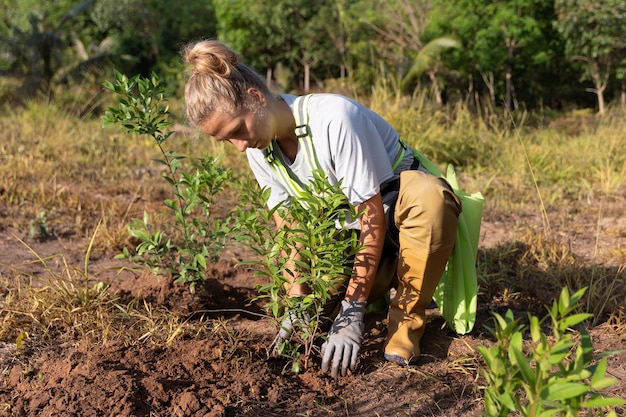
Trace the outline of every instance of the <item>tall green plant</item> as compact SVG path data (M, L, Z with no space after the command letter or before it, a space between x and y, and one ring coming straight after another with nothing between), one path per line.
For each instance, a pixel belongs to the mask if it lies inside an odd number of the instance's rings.
M506 416L517 411L526 417L553 416L576 417L585 409L588 416L596 415L594 411L604 415L604 408L626 403L623 399L604 396L599 391L613 385L617 380L606 376L608 354L603 355L598 362L593 356L593 346L589 334L581 327L579 344L570 329L588 319L592 314L576 312L586 287L571 295L564 287L558 300L554 301L545 318L541 320L529 314L531 340L525 345L523 334L527 326L521 325L509 309L504 317L494 312L495 329L489 329L496 339L496 344L489 348L482 346L478 348L485 361L487 367L481 371L487 383L484 392L485 410L487 416ZM543 333L541 325L548 319L552 332L550 336ZM612 410L606 416L617 416Z
M289 207L279 206L272 209L265 209L270 190L265 189L261 193L249 183L245 188L243 207L255 207L252 211L239 207L235 216L235 239L255 252L259 258L243 263L254 267L258 275L266 278L267 282L258 287L259 299L267 299L266 309L280 322L290 314L296 318L291 339L285 340L278 348L279 353L290 361L294 372L307 367L309 359L315 348L315 340L320 334L320 328L331 313L326 310L330 300L338 295L344 282L352 273L352 258L361 249L356 231L345 227L346 223L360 215L341 191L341 184L331 185L322 171L314 170L311 184L303 189L298 199L292 199ZM290 278L297 285L305 285L311 291L305 296L290 297L288 293ZM270 225L276 210L285 222L277 230Z
M176 219L171 235L151 225L149 213L144 212L143 219L133 219L128 232L140 242L135 249L135 256L126 247L121 256L143 263L157 272L162 269L174 275L177 282L188 282L192 291L196 282L203 280L209 262L217 262L228 235L227 222L213 219L213 210L219 193L231 177L232 171L218 165L218 159L209 155L191 159L191 171L186 171L182 164L186 157L175 152L165 150L164 143L173 133L165 131L171 125L163 85L154 73L149 79L137 75L130 78L115 70L115 83L105 82L104 87L116 94L118 106L109 108L104 118L105 125L116 124L121 125L127 133L153 137L163 157L154 161L166 167L163 177L173 188L174 198L163 201ZM175 243L172 237L177 232L181 237L181 242Z

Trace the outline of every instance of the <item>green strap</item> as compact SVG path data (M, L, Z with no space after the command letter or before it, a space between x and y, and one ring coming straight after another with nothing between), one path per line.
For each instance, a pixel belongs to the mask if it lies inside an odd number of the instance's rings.
M275 141L272 141L266 150L266 159L281 184L286 188L289 195L292 196L300 196L303 190L302 186L297 178L291 178L293 177L274 152Z
M299 145L299 149L303 154L307 165L311 172L316 169L322 170L316 154L309 124L309 120L308 105L312 94L309 95L297 97L293 103L292 110L296 125L295 132ZM266 160L278 178L281 183L287 190L290 195L296 197L300 196L303 190L303 184L282 162L275 152L276 143L274 139L265 151ZM397 146L395 161L392 166L393 171L399 166L405 155L407 148L406 144L400 139Z
M396 158L394 163L392 166L392 170L395 171L398 166L399 166L405 155L405 154L407 147L405 143L401 140L399 140L398 143L396 151Z
M308 104L312 94L305 96L297 97L293 105L293 114L296 124L295 133L298 140L299 148L310 171L321 168L313 145L313 141L309 125ZM283 164L281 158L276 155L275 150L276 143L274 139L265 151L265 156L266 160L278 178L281 183L287 190L290 196L299 197L303 191L303 183L293 173L290 169Z
M309 125L308 103L313 94L310 94L302 97L297 97L293 106L293 112L296 124L295 133L298 139L301 150L304 154L306 163L311 171L318 169L322 170L313 145L313 141Z

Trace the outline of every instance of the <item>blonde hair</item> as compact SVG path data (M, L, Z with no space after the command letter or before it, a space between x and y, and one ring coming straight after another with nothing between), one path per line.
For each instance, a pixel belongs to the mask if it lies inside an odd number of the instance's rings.
M215 40L203 40L186 46L183 51L184 59L190 66L190 74L185 87L185 98L186 116L189 123L194 126L199 127L206 118L217 111L225 112L232 115L236 114L249 104L247 91L251 86L266 95L270 94L263 78L253 69L241 61L241 57L222 42Z

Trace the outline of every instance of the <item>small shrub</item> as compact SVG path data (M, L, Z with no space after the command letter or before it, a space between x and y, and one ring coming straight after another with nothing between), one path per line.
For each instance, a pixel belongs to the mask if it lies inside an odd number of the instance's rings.
M626 403L623 399L604 396L599 391L613 385L617 380L606 376L607 362L606 354L597 362L594 357L591 338L584 328L580 328L580 343L578 343L570 329L588 319L592 314L575 312L586 289L582 289L571 295L564 287L558 300L554 301L545 318L541 320L529 314L531 340L525 350L523 336L526 326L521 325L509 309L504 317L494 312L495 329L489 329L496 339L496 344L489 348L482 346L478 348L487 365L481 372L487 383L484 392L485 411L487 416L506 416L517 411L523 416L532 417L561 415L567 417L576 417L584 409L590 417L595 411L603 415L605 407L613 407ZM541 325L546 319L550 320L552 334L548 336L542 332ZM617 416L612 410L606 416Z
M196 282L204 280L207 265L218 260L228 234L227 222L213 219L213 210L218 194L231 177L231 170L218 165L219 159L209 155L192 159L190 172L184 169L181 164L187 157L164 149L163 144L173 134L164 130L171 126L163 87L156 75L146 79L138 75L131 78L115 71L115 83L105 82L104 87L117 95L118 106L109 108L104 118L105 125L120 124L127 133L150 136L156 143L162 155L156 162L166 167L163 177L172 187L175 198L164 201L166 207L170 209L175 218L173 230L169 233L151 226L149 213L144 212L143 219L133 219L129 227L129 234L140 241L133 253L126 247L120 256L146 265L156 272L163 271L173 274L177 282L189 283L192 292ZM183 237L181 243L174 243L173 238L177 233Z
M279 324L289 314L297 316L291 338L285 341L278 347L280 355L288 359L294 373L306 366L315 346L314 342L321 332L320 328L330 313L325 310L329 301L341 290L341 286L352 273L352 259L360 248L356 231L336 226L343 225L350 219L357 219L359 215L341 191L341 184L331 185L322 171L314 170L311 185L304 187L299 199L292 199L290 207L279 206L272 209L265 209L269 190L265 189L261 193L249 183L245 188L243 207L253 206L252 210L239 208L234 218L235 240L250 248L258 255L258 259L243 263L255 267L257 274L266 278L268 283L258 286L259 298L268 300L266 307ZM293 278L297 285L304 284L310 291L309 295L289 297L289 277ZM277 231L271 224L275 210L280 213L284 223Z

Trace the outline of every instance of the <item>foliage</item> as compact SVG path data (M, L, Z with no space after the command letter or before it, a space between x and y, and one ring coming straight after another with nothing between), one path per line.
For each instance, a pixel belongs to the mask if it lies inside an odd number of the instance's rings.
M571 102L584 106L593 105L593 96L581 93L588 87L604 100L626 97L626 63L623 37L624 9L621 0L593 0L580 7L575 0L517 0L513 1L457 0L407 1L343 0L299 1L206 0L173 3L162 0L107 0L75 2L64 0L37 2L30 0L1 0L0 5L6 13L0 24L0 73L23 78L22 91L32 93L73 80L99 87L103 69L111 65L126 73L159 74L171 95L179 93L184 71L180 56L181 45L202 38L220 38L237 50L254 68L266 73L268 81L283 91L299 91L339 85L342 91L368 92L381 76L400 80L407 75L405 92L430 85L436 104L469 100L481 108L484 96L486 104L495 107L503 103L509 108L563 107ZM425 46L438 39L445 40L446 50L427 53ZM449 48L452 39L461 44L460 48ZM418 77L426 61L428 69L424 76ZM440 48L442 41L431 45Z
M548 30L553 17L551 2L532 0L498 1L463 0L454 2L436 1L425 30L427 39L443 36L455 36L464 46L444 54L444 61L448 67L457 69L466 77L470 77L470 92L474 89L488 93L492 106L503 102L508 109L518 108L518 95L529 104L533 94L547 96L545 91L532 91L536 88L549 89L550 83L546 77L559 75L554 73L557 69L548 67L552 57L558 53L559 39L555 33ZM531 81L539 72L547 82L537 84ZM470 100L476 99L470 96Z
M461 46L457 40L447 34L430 40L424 40L425 27L430 18L433 6L431 1L395 0L375 3L375 10L367 19L378 35L376 48L378 53L384 61L391 76L397 78L403 92L424 88L422 77L425 73L428 77L428 84L424 84L430 87L435 103L440 106L443 102L442 95L442 78L439 73L442 69L441 52L449 48L457 48Z
M112 52L112 44L106 34L92 30L96 25L89 25L89 10L95 0L86 0L77 4L63 0L42 4L23 11L27 15L28 26L23 23L23 16L10 16L2 22L4 27L0 31L0 51L2 51L2 65L14 76L19 77L22 81L20 91L23 96L30 97L41 91L48 93L56 87L77 80L84 80L102 73L102 69L113 63L120 57Z
M582 289L572 294L564 286L558 300L554 301L545 318L541 320L529 314L531 342L529 346L524 346L523 336L526 326L521 325L509 309L504 317L494 312L495 329L488 329L496 339L496 344L489 348L482 346L478 348L487 366L480 371L487 383L484 394L486 414L490 416L505 416L517 410L524 416L530 417L562 415L568 417L576 417L581 410L588 410L591 417L593 411L624 404L626 400L603 396L599 391L613 385L617 380L606 376L607 362L606 354L598 361L594 361L592 340L584 328L580 329L580 344L577 343L571 328L588 319L592 314L575 313L586 289ZM550 337L542 332L542 324L548 319L552 331ZM617 416L613 411L608 416Z
M241 263L255 267L257 275L266 277L268 283L258 286L259 298L268 300L266 308L280 323L289 313L298 318L290 340L285 340L279 348L280 354L290 360L294 373L306 366L314 348L314 342L320 334L320 328L331 313L327 310L330 300L336 297L345 281L352 273L351 260L360 248L356 231L342 227L350 219L356 219L359 215L341 190L341 184L331 185L322 171L314 170L311 184L304 187L298 199L291 199L289 207L278 206L271 209L265 209L269 192L266 188L261 193L249 184L245 188L243 206L237 209L233 231L235 240L253 250L259 258ZM289 296L290 280L296 285L305 285L311 293L303 296ZM276 211L285 222L276 232L269 225Z
M565 41L565 54L570 59L584 62L581 80L589 80L593 82L594 88L590 90L596 94L600 113L605 112L604 94L610 80L614 75L623 79L626 66L626 41L624 35L626 28L626 4L620 0L598 0L590 1L582 8L577 0L557 0L555 4L558 17L554 24Z
M220 0L214 2L218 23L218 33L220 37L241 53L260 71L266 69L270 72L280 63L297 77L288 84L279 86L283 91L290 91L296 86L307 91L312 76L322 77L329 68L335 68L338 54L331 41L331 37L325 34L337 27L336 19L337 15L333 12L334 2L329 0L320 1L313 3L306 0L293 1L245 0L235 2ZM321 70L317 72L312 71L315 66ZM331 71L326 76L333 76Z
M144 263L156 271L165 265L165 271L174 275L177 282L189 282L192 291L197 281L202 281L209 262L217 262L227 236L226 223L213 219L212 210L217 200L217 196L231 176L231 171L217 165L218 159L207 155L203 158L196 158L191 162L192 172L185 171L180 164L186 157L175 152L165 150L163 144L173 133L163 131L170 126L169 117L169 109L165 104L164 87L154 73L150 79L136 75L130 79L116 70L115 75L115 83L107 82L103 86L117 95L118 108L111 107L104 117L105 125L120 124L128 133L151 136L156 143L163 157L155 161L167 168L162 177L173 187L175 199L166 199L165 204L174 215L176 222L175 231L182 235L182 242L177 243L161 229L153 230L148 212L144 212L143 219L134 219L129 228L130 234L141 242L135 247L136 255L132 255L126 247L121 257Z
M115 35L118 53L133 57L133 61L126 61L123 68L125 73L140 74L147 76L155 71L163 81L169 97L180 93L180 86L184 72L180 54L181 46L189 42L202 38L216 38L216 23L213 0L201 0L178 2L174 3L166 0L126 0L129 6L125 11L125 21L120 29L115 31ZM115 7L119 2L115 0L107 0L108 7ZM120 18L116 15L113 15L113 22Z

